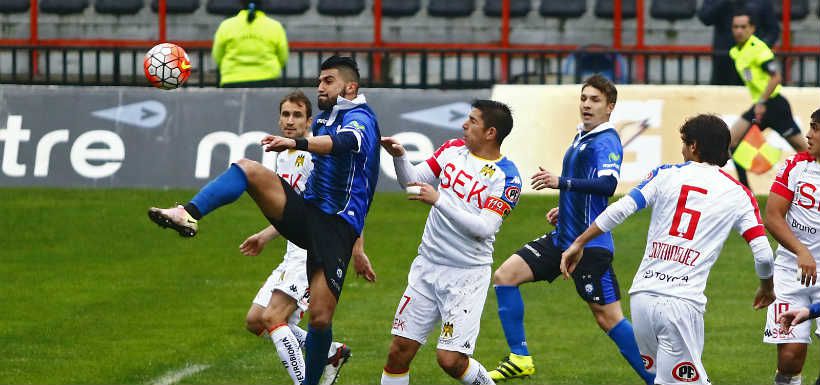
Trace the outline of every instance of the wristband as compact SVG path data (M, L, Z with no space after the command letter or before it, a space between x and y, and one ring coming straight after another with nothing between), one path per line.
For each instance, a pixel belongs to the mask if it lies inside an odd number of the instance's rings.
M305 138L298 138L296 139L295 140L295 149L297 150L308 151L308 140Z

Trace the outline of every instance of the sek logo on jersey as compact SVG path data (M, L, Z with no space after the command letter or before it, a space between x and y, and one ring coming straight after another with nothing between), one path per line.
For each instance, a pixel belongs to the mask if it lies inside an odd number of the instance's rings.
M459 170L453 178L453 174L456 170L456 166L449 162L443 169L440 187L444 189L450 188L460 198L469 203L474 199L478 208L482 208L483 201L481 198L481 193L487 190L487 186L474 179L474 177L463 170ZM472 182L471 186L468 191L467 183Z

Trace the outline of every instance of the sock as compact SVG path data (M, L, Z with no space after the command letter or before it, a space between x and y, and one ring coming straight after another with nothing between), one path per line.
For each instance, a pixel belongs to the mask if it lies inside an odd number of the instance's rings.
M299 343L300 349L304 349L305 345L305 340L307 335L307 331L306 331L297 325L295 324L290 324L288 325L291 331L292 332Z
M270 329L270 337L274 344L278 354L285 368L295 385L300 385L305 377L305 363L296 338L286 324L279 324Z
M495 285L495 289L497 297L499 316L506 339L511 352L518 355L529 356L526 340L523 321L524 315L524 304L518 286L509 286Z
M230 203L238 199L247 188L247 178L244 172L238 165L234 163L222 174L203 187L185 207L191 216L198 220L212 211L217 208ZM195 206L195 210L188 210L190 206Z
M392 373L388 371L386 366L383 371L380 384L383 385L409 385L409 370L403 373Z
M327 355L332 339L332 328L329 324L326 329L316 329L309 325L305 346L306 375L302 385L317 385L323 373L325 365L327 364Z
M459 379L463 385L495 385L494 381L489 376L486 369L478 362L472 358L469 358L469 362L468 367Z
M639 375L645 383L650 385L654 384L655 374L649 372L645 369L641 355L636 341L631 323L625 317L614 327L606 334L613 340L618 347L621 353L631 366Z
M328 359L334 356L336 353L339 347L343 345L342 343L333 341L331 344L327 354L328 358Z
M790 376L784 375L778 372L774 378L774 385L800 385L802 382L802 378L801 374L793 375L795 376Z

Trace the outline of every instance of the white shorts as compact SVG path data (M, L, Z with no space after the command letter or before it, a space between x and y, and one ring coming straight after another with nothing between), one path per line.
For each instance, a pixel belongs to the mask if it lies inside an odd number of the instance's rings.
M630 296L631 311L636 339L647 370L656 374L655 384L711 384L702 363L702 354L704 343L704 331L703 314L693 305L682 299L645 293L637 293Z
M268 306L273 292L278 290L282 292L295 300L297 305L297 309L289 319L289 323L298 323L302 315L308 308L309 296L308 283L306 271L306 264L304 260L285 260L275 269L272 272L258 292L253 300L253 303L264 308Z
M395 313L391 334L414 340L425 345L428 335L441 320L441 331L438 342L437 349L460 352L469 355L473 353L479 332L481 317L491 278L491 266L482 266L461 268L434 264L419 256L414 261L408 275L408 285Z
M768 308L766 326L763 341L767 343L777 344L786 343L811 343L811 322L804 322L794 327L788 334L782 333L780 325L776 323L776 319L781 313L795 308L806 307L815 302L820 302L820 284L808 288L800 284L796 269L791 269L780 266L775 266L774 273L774 287L776 299ZM817 326L816 333L820 334L820 324L815 320Z

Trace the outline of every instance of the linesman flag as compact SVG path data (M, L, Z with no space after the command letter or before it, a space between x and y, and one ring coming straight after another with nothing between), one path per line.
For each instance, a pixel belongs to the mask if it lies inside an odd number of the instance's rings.
M733 161L739 166L758 175L766 172L770 169L780 160L781 154L781 150L769 144L766 140L757 122L752 122L752 124L735 150L733 154Z

